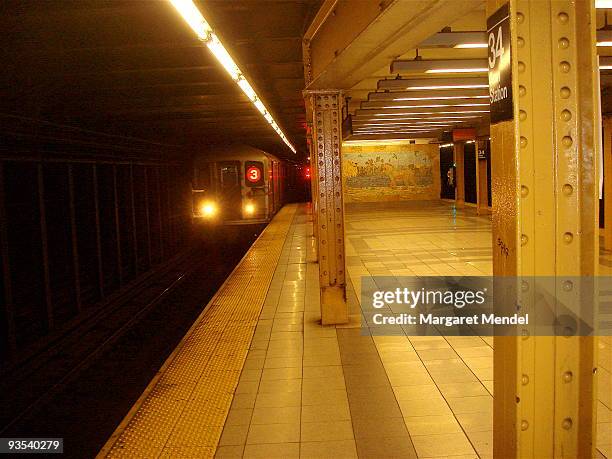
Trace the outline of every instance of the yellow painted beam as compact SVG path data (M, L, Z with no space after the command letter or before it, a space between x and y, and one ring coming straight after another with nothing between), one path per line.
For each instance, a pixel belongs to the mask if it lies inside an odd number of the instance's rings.
M482 5L482 0L359 0L357 8L354 0L325 1L305 38L304 47L304 59L306 70L307 89L312 90L329 88L350 89L356 84L387 66L392 57L401 55L457 19Z

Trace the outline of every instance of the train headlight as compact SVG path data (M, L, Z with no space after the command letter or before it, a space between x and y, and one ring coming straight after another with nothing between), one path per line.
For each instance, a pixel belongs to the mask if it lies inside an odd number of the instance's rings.
M211 218L215 216L217 213L217 206L212 202L203 202L200 206L200 212L203 216L207 218Z
M255 205L251 203L247 203L244 208L245 213L248 215L252 215L254 214L256 209Z

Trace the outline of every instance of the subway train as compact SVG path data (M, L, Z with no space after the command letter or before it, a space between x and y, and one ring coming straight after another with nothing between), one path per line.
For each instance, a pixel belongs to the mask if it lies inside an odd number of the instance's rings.
M269 221L285 202L285 190L288 167L287 163L266 152L246 145L236 144L211 149L204 154L193 159L192 197L193 215L195 221L215 225L232 225L264 223Z

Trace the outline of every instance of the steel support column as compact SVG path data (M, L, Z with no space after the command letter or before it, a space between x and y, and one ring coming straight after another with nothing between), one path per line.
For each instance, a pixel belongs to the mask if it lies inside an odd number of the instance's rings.
M318 181L317 154L315 151L315 143L313 139L313 127L311 122L309 122L307 132L307 142L309 151L309 155L311 159L310 163L311 181L311 190L312 212L313 236L317 242L318 238L318 217L317 219L319 203L318 197L319 193ZM314 257L314 262L319 260L318 250L315 244ZM312 114L309 108L307 113L308 119L312 119Z
M522 280L509 303L523 312L533 311L535 297L531 276L557 276L557 296L566 301L580 301L588 296L586 289L569 281L567 276L594 276L597 272L597 138L599 129L595 45L594 1L550 0L511 0L512 83L514 118L491 126L493 207L494 276L523 276ZM535 336L526 326L521 337L495 337L494 354L494 457L557 458L593 458L594 430L595 338ZM501 0L488 0L487 9L489 15L506 2Z
M464 142L454 142L453 155L455 166L455 171L456 175L455 180L456 185L455 192L455 199L457 207L463 207L465 204L465 187L464 164L464 148L465 146Z
M312 137L313 153L311 163L315 163L312 188L314 209L316 210L317 238L317 249L319 261L322 323L326 325L344 323L348 322L348 312L346 300L345 281L344 218L341 170L341 146L342 138L341 127L342 121L341 117L343 100L342 93L336 90L326 91L306 91L305 96L313 117L313 130Z

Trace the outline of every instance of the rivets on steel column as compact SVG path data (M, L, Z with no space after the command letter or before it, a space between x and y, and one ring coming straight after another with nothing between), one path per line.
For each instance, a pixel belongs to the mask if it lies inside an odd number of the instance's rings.
M573 192L573 187L569 184L564 184L562 190L564 195L569 196L571 196Z
M526 385L529 384L529 376L525 374L523 374L521 378L521 383L522 385Z
M519 88L519 95L520 97L524 97L526 95L527 91L525 87L526 86L520 85Z
M563 373L563 381L566 383L568 383L572 381L573 379L573 374L571 371L567 371Z
M567 122L571 120L572 116L571 112L568 110L566 109L562 111L560 116L562 120Z
M518 64L518 69L519 73L524 73L526 68L525 63L521 61L519 61Z
M568 280L567 280L563 282L563 290L567 292L569 292L573 290L573 282Z
M523 13L519 12L517 12L516 19L518 24L523 24L525 18Z
M517 44L519 48L523 48L525 44L523 37L518 37L517 40Z
M573 234L570 232L565 232L563 236L563 239L566 244L570 244L573 240Z
M522 340L524 340L524 341L528 339L530 335L529 331L525 329L523 329L521 333Z
M529 193L529 190L527 186L523 185L521 187L521 197L527 197Z
M522 136L520 138L520 146L521 148L525 148L527 146L528 142L526 137Z
M564 73L568 73L571 69L571 65L570 63L566 61L562 61L559 65L559 70Z
M560 90L560 97L563 99L567 99L571 96L571 92L570 88L566 87L562 87Z
M573 422L571 418L565 418L562 422L562 427L563 429L568 430L572 428Z
M565 37L563 37L559 39L558 44L561 49L567 49L569 46L569 40Z
M526 431L529 427L529 425L528 421L524 420L522 420L521 423L521 429L522 431Z
M562 143L564 147L568 148L572 146L573 144L573 139L569 136L564 136L562 139Z
M522 282L521 280L521 288L522 292L526 292L529 291L529 286L528 282L523 280Z
M519 117L520 121L525 121L527 119L527 115L526 111L522 110L520 110L519 113Z
M524 234L522 234L521 237L521 246L525 246L528 242L528 236Z
M557 16L557 20L562 24L566 24L569 20L569 18L568 14L564 12L560 12Z

